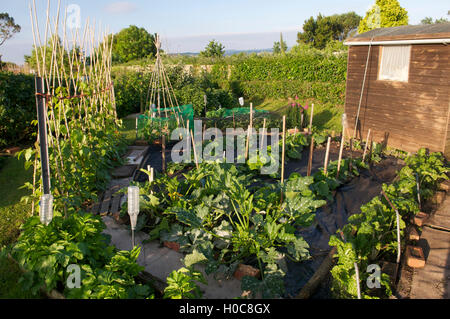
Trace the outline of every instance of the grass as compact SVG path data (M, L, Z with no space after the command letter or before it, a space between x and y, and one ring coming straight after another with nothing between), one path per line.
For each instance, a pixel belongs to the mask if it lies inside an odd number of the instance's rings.
M124 134L128 144L133 144L136 139L136 130L135 132L136 123L134 118L122 118L122 122L121 133Z
M323 130L334 131L337 133L341 132L342 130L341 118L344 111L344 107L339 105L338 106L328 103L324 104L319 101L308 101L309 107L314 102L314 107L313 126L316 126L319 130ZM287 112L288 102L286 99L267 99L255 105L255 108L265 110L276 113L280 115L284 115ZM309 123L309 112L308 110L307 117L307 123Z
M26 182L32 182L32 167L28 170L24 170L24 160L22 157L20 160L15 157L7 157L0 171L0 219L2 222L0 225L0 247L14 242L19 232L19 228L28 214L30 214L31 204L20 203L21 196L29 195L30 191L25 189L18 189Z
M25 182L32 180L32 169L24 170L24 158L19 159L15 157L1 157L2 164L0 168L0 230L0 248L13 243L16 241L20 231L20 227L30 212L31 208L31 204L20 203L21 197L29 194L29 190L19 189ZM32 298L33 296L28 291L23 291L18 283L22 273L16 264L4 257L0 257L0 299Z

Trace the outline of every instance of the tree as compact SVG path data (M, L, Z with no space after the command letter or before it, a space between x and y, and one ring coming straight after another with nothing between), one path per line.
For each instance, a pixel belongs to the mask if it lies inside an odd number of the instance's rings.
M15 24L14 19L10 17L8 13L0 13L0 45L2 45L5 41L9 39L16 33L20 32L21 28L19 24Z
M433 17L425 17L425 18L421 20L421 24L425 25L428 24L432 24L445 23L449 22L449 20L445 18L435 19L433 23Z
M214 41L216 40L211 40L207 46L206 45L205 50L200 52L200 56L207 57L223 57L224 53L225 53L224 48L225 48L221 43Z
M355 12L349 12L341 15L337 14L330 16L324 16L319 14L315 20L313 16L304 22L303 28L303 32L299 32L297 36L297 43L309 43L316 48L321 49L325 48L328 42L335 40L341 41L347 37L351 31L357 27L361 19Z
M341 26L342 30L341 37L342 38L338 40L343 40L350 36L353 30L356 30L359 25L359 24L362 19L362 17L352 11L347 13L342 14L333 16Z
M408 12L403 8L399 4L398 0L376 0L376 2L371 9L367 11L366 16L361 21L359 25L358 32L362 33L378 28L393 27L407 25L409 20L408 16Z
M20 32L21 28L20 25L19 25L15 23L13 18L8 15L10 14L6 13L0 13L0 46L4 44L5 41L9 39L16 33ZM1 68L3 64L1 58L1 54L0 56L0 68Z
M155 37L144 28L139 28L131 24L128 28L124 28L118 33L114 37L112 52L113 58L119 62L125 63L133 60L145 58L153 56L156 54L156 47L154 41Z
M285 53L287 49L287 45L285 41L283 40L282 33L280 33L280 41L274 42L273 51L274 54L278 54L283 53L283 54Z

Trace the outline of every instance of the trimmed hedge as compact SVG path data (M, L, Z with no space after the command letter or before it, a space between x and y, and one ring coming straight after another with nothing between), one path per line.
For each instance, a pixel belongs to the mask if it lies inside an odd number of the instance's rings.
M0 72L0 147L3 147L20 143L26 143L31 141L33 134L36 130L31 121L36 119L35 89L34 86L34 76L25 74L17 74L10 72Z
M224 62L219 62L213 66L211 73L217 81L222 82L227 80L236 81L260 81L275 80L279 81L292 80L299 80L307 82L318 82L345 83L347 67L347 54L336 55L330 54L323 54L305 53L303 54L288 54L284 56L252 56L245 59L234 61L230 68L228 64Z
M321 82L307 82L300 80L286 80L284 81L257 81L235 82L231 84L231 86L236 94L240 94L249 99L280 98L286 98L297 96L302 100L313 98L325 103L331 103L337 105L344 105L345 101L345 92L346 86L345 81L341 83Z

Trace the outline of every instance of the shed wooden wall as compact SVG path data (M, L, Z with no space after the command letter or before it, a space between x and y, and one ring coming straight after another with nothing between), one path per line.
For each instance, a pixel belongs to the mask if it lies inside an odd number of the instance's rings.
M411 58L408 82L401 82L381 81L377 80L380 54L380 46L372 46L368 67L364 92L359 116L362 136L365 140L369 128L373 132L374 141L380 142L384 140L386 134L388 134L388 145L406 151L414 152L423 146L431 150L443 152L450 158L450 123L449 119L450 105L450 46L439 44L431 45L412 45L411 52ZM345 112L347 113L348 123L353 135L369 46L350 46L349 51Z

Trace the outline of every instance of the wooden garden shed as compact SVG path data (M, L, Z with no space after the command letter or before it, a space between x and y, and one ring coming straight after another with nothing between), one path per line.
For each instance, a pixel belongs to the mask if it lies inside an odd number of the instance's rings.
M450 23L430 25L406 26L376 29L356 36L344 42L349 46L345 110L350 133L366 138L369 128L375 142L386 142L388 146L413 153L422 147L441 152L450 160Z

